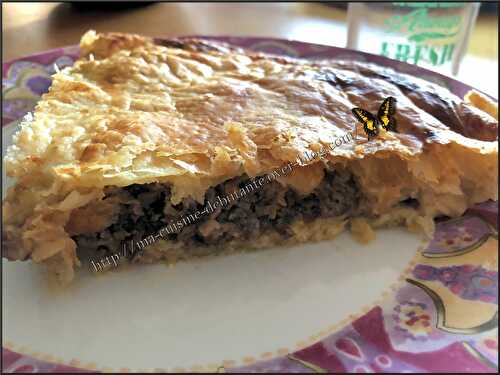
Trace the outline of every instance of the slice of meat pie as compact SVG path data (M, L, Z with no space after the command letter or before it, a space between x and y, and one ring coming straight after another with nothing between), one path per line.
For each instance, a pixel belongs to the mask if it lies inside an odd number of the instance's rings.
M9 259L41 262L64 283L74 278L74 269L89 251L92 259L123 251L123 244L132 243L129 254L120 258L136 262L170 261L239 250L330 239L347 227L368 240L374 227L404 225L432 234L435 216L460 216L471 204L497 198L498 160L496 105L474 93L465 102L440 86L372 64L339 61L311 62L245 51L222 44L198 40L156 40L135 35L119 34L97 34L90 30L81 40L81 59L54 75L50 91L42 97L31 119L24 120L4 161L9 175L17 180L3 203L3 255ZM352 112L354 107L375 114L388 96L395 99L394 127L379 127L377 135L369 138Z

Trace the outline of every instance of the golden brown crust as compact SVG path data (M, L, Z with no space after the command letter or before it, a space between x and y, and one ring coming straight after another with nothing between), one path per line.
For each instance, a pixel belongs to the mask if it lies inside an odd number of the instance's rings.
M466 94L464 98L465 102L471 104L475 107L483 111L498 120L498 104L493 101L483 94L475 90L471 90Z
M390 79L391 71L368 64L314 63L247 52L208 42L192 41L155 43L154 39L128 34L97 34L90 32L82 37L82 59L54 75L51 89L37 105L33 120L23 123L5 160L8 175L18 180L4 202L4 245L6 256L12 259L54 260L73 265L78 263L70 234L106 226L113 214L103 206L93 211L87 208L102 199L104 186L123 186L135 183L164 182L172 185L172 200L175 204L190 195L202 203L207 188L244 173L254 177L295 159L309 149L315 150L350 132L357 132L356 144L344 144L328 154L324 160L330 164L343 163L358 177L372 213L381 216L397 203L403 193L418 197L425 215L458 215L469 205L485 199L496 199L498 180L497 143L492 141L492 128L496 133L498 124L487 114L429 83L414 82L409 78ZM378 138L368 141L350 113L356 105L374 112L387 95L397 98L398 133L383 131ZM281 181L304 193L312 190L322 178L321 164L311 163ZM405 81L422 88L420 95L408 93ZM87 222L75 219L75 210L81 210L91 216ZM467 133L467 121L476 121L476 133ZM429 102L421 103L428 93ZM430 114L439 106L439 113Z

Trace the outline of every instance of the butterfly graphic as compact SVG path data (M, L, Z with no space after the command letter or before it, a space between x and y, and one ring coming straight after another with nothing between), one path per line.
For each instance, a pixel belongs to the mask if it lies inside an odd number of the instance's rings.
M372 113L360 108L353 108L352 111L358 120L363 124L363 128L369 139L378 135L379 131L379 125L387 131L391 130L396 132L396 119L392 116L395 114L396 106L396 99L392 97L389 97L384 100L379 108L376 118Z

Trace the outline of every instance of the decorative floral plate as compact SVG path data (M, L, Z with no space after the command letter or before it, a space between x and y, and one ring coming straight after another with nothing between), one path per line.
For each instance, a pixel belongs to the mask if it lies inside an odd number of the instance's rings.
M360 247L345 233L334 241L177 264L173 269L162 265L132 267L126 271L94 276L82 270L76 283L63 291L47 284L43 272L29 263L3 261L3 372L136 371L306 372L498 372L498 203L490 201L477 205L460 218L439 223L433 240L425 246L420 238L401 229L379 230L375 242ZM78 54L78 47L72 46L42 53L3 64L3 154L21 117L31 110L50 84L55 64L60 68L72 64ZM345 49L276 39L222 37L217 39L250 49L311 59L353 59L375 62L439 83L462 97L471 87L449 78L417 67L381 57ZM3 189L12 182L3 178Z

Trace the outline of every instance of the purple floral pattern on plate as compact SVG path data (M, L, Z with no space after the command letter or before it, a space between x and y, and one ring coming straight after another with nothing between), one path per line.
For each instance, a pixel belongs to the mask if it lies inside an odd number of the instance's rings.
M387 317L383 308L375 307L366 314L338 332L311 346L281 358L262 362L255 365L242 367L235 369L226 369L227 372L271 372L276 371L276 364L281 363L283 367L278 370L283 373L284 366L290 365L282 362L286 357L291 362L296 362L316 372L400 372L454 372L463 372L465 368L472 372L494 372L494 368L490 367L487 363L479 361L467 348L459 338L452 340L435 350L410 352L396 348L393 344L391 334L387 331L385 321Z
M428 257L437 257L456 256L471 251L481 245L494 231L486 221L476 216L465 216L456 220L454 220L438 223L436 233L433 239L423 254Z
M489 271L480 266L465 265L445 267L436 267L419 264L413 271L413 275L417 280L438 281L448 288L450 291L464 299L469 300L477 300L488 303L498 304L498 272L494 271Z
M394 307L392 317L397 324L395 328L405 333L404 334L409 338L416 340L420 340L424 341L431 331L431 318L427 311L429 306L424 303L410 301L406 301Z
M3 64L4 75L2 81L2 89L3 99L2 116L3 126L22 117L34 108L40 96L47 91L51 83L51 75L55 73L56 69L63 69L64 67L71 66L77 57L77 50L73 49L68 51L74 53L70 55L61 55L64 49L60 49L49 52L47 55L37 55L24 59Z
M440 312L435 300L423 289L408 280L399 284L396 290L368 312L325 338L298 351L241 367L219 368L229 372L315 372L323 371L344 372L498 372L498 336L497 323L473 333L451 333L439 325ZM489 306L498 304L498 271L488 268L492 263L481 265L460 264L460 257L481 249L490 238L496 239L496 229L498 225L498 203L490 201L475 206L462 218L438 224L434 239L420 257L430 263L439 257L440 265L418 264L407 273L418 281L433 281L448 288L458 298L468 301L477 301ZM71 46L44 52L3 64L2 92L4 97L3 106L3 125L19 119L33 109L41 94L47 91L50 84L50 77L56 70L71 65L78 55L78 46ZM346 49L277 39L232 37L206 37L254 50L315 60L322 59L353 59L372 62L392 67L399 71L419 76L447 87L461 98L471 87L452 79L418 67L382 57ZM44 361L4 348L2 349L3 372L96 372ZM451 263L443 266L445 260Z

